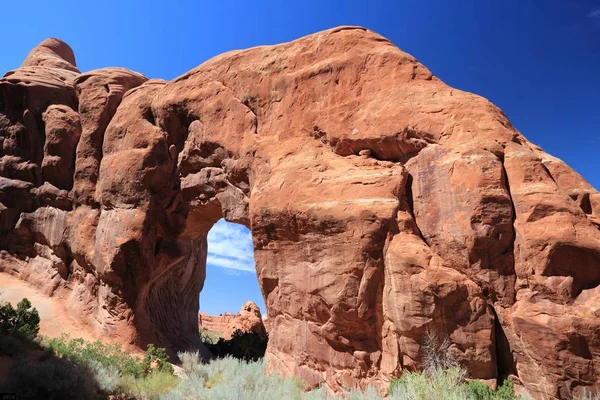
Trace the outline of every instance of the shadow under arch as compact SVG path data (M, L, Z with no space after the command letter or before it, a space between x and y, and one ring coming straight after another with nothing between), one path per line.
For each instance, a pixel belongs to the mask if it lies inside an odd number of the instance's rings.
M198 326L199 295L204 286L208 251L208 232L221 219L250 228L248 216L248 199L244 191L230 183L226 178L222 168L206 167L197 172L191 172L181 178L181 191L176 200L178 204L173 208L179 208L185 217L184 227L177 236L156 232L154 255L155 270L150 280L138 298L136 314L146 318L137 318L136 325L138 333L143 338L141 342L150 341L165 345L173 358L178 350L199 350L201 356L207 359L213 356L201 342Z

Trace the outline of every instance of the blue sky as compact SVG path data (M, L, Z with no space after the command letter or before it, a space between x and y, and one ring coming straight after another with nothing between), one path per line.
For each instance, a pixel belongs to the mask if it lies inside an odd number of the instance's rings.
M282 42L339 25L361 25L380 33L414 56L449 85L485 96L503 109L512 122L526 137L573 167L598 189L600 182L600 0L468 0L312 1L157 1L107 0L94 2L31 0L25 5L18 1L2 2L0 34L3 39L0 62L0 72L17 67L31 48L46 37L55 36L67 41L74 49L80 69L87 70L107 66L122 66L139 71L150 77L172 79L213 56L229 50ZM254 273L224 267L222 262L210 264L201 307L208 312L237 311L247 298L260 303L260 294ZM233 235L239 239L249 237L246 232ZM213 234L209 247L217 246Z
M204 287L200 297L200 311L212 314L227 312L235 313L239 311L244 303L248 300L254 301L260 308L262 313L267 313L257 281L254 264L252 240L250 230L241 225L227 222L221 218L209 231L208 240L209 244L207 262L207 273Z

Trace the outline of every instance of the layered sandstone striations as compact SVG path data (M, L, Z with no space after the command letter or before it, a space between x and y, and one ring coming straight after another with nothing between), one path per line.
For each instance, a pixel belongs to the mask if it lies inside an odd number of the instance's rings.
M213 316L209 314L200 312L198 316L199 324L199 329L206 329L217 332L220 334L225 331L230 322L237 316L231 313L225 313Z
M252 230L258 279L266 302L270 329L268 360L270 368L299 376L312 384L324 381L333 389L346 385L385 384L393 375L419 367L422 339L428 330L450 338L453 352L474 378L492 381L514 374L535 398L567 398L600 382L600 194L564 163L527 141L488 100L447 86L420 63L377 34L361 28L345 27L321 32L289 43L223 54L170 82L150 80L130 70L110 68L79 74L71 48L56 39L46 40L30 53L23 65L0 79L0 269L34 283L46 292L67 295L72 312L85 317L103 334L121 336L139 344L153 342L174 350L201 346L198 334L198 295L204 280L208 229L221 217L246 225Z

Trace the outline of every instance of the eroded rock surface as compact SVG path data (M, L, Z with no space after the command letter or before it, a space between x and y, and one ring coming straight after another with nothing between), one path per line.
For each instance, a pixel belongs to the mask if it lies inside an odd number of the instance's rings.
M206 313L200 312L198 316L200 329L206 329L217 332L221 335L223 333L229 324L236 316L236 314L226 312L222 314L216 315L211 315Z
M238 330L242 333L253 333L260 336L266 336L267 332L264 324L263 323L262 316L259 307L254 302L248 301L242 307L240 311L236 314L235 318L228 323L223 332L222 337L226 340L230 340L234 334Z
M221 217L252 229L257 273L269 316L270 336L267 356L270 369L297 375L312 384L324 381L333 389L372 383L383 388L392 376L419 367L423 338L427 331L451 338L453 351L472 377L492 382L513 374L535 398L566 398L600 384L600 194L573 170L526 140L497 107L485 99L447 86L420 63L381 36L362 28L340 27L283 44L226 53L169 82L150 79L130 70L108 68L80 74L70 47L56 39L46 40L31 52L22 66L0 79L0 270L36 284L47 293L67 293L71 311L86 318L98 331L142 345L149 342L175 350L202 347L198 334L198 295L204 283L208 229Z

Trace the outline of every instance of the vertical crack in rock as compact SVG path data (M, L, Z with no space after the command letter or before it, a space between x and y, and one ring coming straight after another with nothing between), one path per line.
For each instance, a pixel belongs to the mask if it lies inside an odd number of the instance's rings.
M515 245L517 238L517 231L515 225L517 216L515 206L508 176L504 163L504 153L502 153L499 158L502 166L502 183L509 197L511 209L511 245L506 250L507 253L513 253L511 271L509 271L513 276L512 287L514 292L509 297L509 304L513 305L516 300L516 294L517 290L516 285L517 276L515 268L517 257Z
M415 216L414 209L414 203L412 187L413 181L413 177L409 172L407 175L406 182L405 195L402 197L407 201L408 210L407 210L412 218L414 225L415 232L420 239L429 246L430 246L426 239L423 235L420 228L419 228L417 220Z
M258 117L259 110L258 108L260 99L258 95L253 96L249 95L245 95L242 99L236 96L235 92L230 88L222 81L218 80L217 82L230 92L232 96L252 114L253 118L253 132L256 136L258 133L258 128L259 124Z
M553 180L552 181L556 183L556 181L552 174L546 165L542 162L543 163L540 163L542 168L546 173L549 178Z
M488 305L494 317L494 340L495 358L497 370L497 385L501 385L509 375L514 375L518 377L518 372L511 348L511 347L497 312L492 304Z

